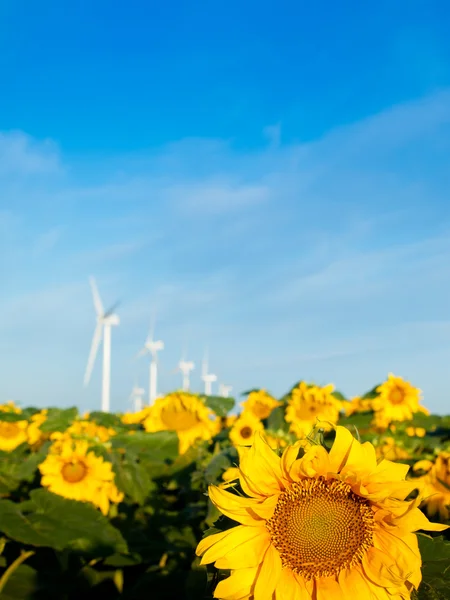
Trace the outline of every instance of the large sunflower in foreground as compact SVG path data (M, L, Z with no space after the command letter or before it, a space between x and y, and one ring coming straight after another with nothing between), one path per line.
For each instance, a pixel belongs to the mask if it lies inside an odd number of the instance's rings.
M422 460L415 464L413 468L415 471L420 470L428 471L426 475L420 478L423 482L424 486L423 493L423 505L430 516L438 514L441 520L446 521L450 520L450 452L440 452L437 457L434 463L427 460Z
M384 421L388 422L395 421L403 421L413 419L414 413L422 412L428 415L429 411L424 407L420 405L421 395L421 391L400 377L395 376L390 372L387 380L382 384L376 388L378 396L372 400L372 405L379 421Z
M417 484L404 480L409 466L383 461L377 464L374 447L369 443L359 444L345 427L337 427L335 441L329 453L320 445L313 446L298 459L299 443L287 447L281 457L273 452L260 434L256 434L253 446L240 460L240 485L246 497L210 485L209 495L216 507L225 515L239 523L236 527L204 538L197 547L197 554L202 556L202 564L214 563L217 568L231 570L231 576L217 584L213 597L225 600L347 600L357 595L359 600L406 600L421 581L421 560L415 531L422 529L440 531L447 527L429 522L418 507L420 498L409 502L404 500Z
M331 429L333 423L337 423L342 404L332 395L334 388L332 384L322 387L320 387L302 382L292 390L288 401L288 405L286 409L285 419L290 425L290 431L299 437L303 437L309 434L317 424L318 420L321 421L320 425L326 430Z
M108 514L110 502L119 502L123 499L123 495L116 487L114 483L114 476L111 463L104 461L102 457L96 456L93 452L89 452L87 441L78 440L63 442L58 452L50 452L45 460L38 466L42 476L41 484L55 494L71 499L90 502L97 506L104 515Z
M168 430L176 432L179 439L179 453L183 454L198 440L209 440L216 434L217 426L214 413L208 408L198 396L184 392L175 392L156 400L143 424L146 431L153 432Z
M245 412L250 412L257 418L261 420L265 419L269 417L273 409L281 405L282 404L264 390L255 390L250 393L245 401L240 404Z

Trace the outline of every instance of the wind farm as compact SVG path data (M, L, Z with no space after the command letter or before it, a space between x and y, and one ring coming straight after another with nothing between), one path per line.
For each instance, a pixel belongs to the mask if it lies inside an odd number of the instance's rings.
M119 316L115 312L120 302L116 302L106 311L95 278L90 275L89 282L95 312L96 324L92 339L83 381L84 388L89 385L100 346L103 345L103 357L101 379L100 401L99 405L102 412L109 413L111 409L112 355L112 343L111 328L120 324ZM146 406L152 406L160 395L158 388L158 371L160 364L158 353L164 350L166 344L160 339L155 339L155 316L153 315L151 326L143 346L136 355L135 359L148 359L148 388L146 389L136 382L128 399L132 406L132 410L139 412ZM178 363L173 373L181 373L181 389L186 392L191 391L191 374L195 369L195 362L185 359L185 352L183 357ZM201 380L203 384L203 392L205 396L212 396L212 385L218 381L217 375L209 372L209 353L206 349L202 361ZM228 397L232 387L221 383L218 389L218 396ZM115 364L114 368L121 367Z

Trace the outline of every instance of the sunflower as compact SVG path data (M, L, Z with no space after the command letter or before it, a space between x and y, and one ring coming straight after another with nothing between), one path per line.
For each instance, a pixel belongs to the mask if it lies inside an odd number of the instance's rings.
M112 436L116 435L116 431L110 427L108 428L91 421L85 420L77 420L70 425L66 431L67 434L75 438L80 437L87 438L97 442L103 443L108 441Z
M46 421L47 417L47 409L44 409L39 412L31 416L30 422L27 431L28 443L32 446L39 444L49 437L48 433L42 431L40 427Z
M26 420L20 421L6 421L0 420L0 451L11 452L21 444L27 441L27 431L28 423Z
M298 459L298 444L287 447L280 458L273 452L260 434L256 434L253 446L240 462L240 485L246 496L238 495L214 486L209 486L209 497L219 511L240 524L232 528L206 537L199 544L195 553L202 557L201 564L214 563L217 568L231 570L231 576L219 583L213 596L225 600L251 599L256 600L346 600L357 595L360 600L406 600L421 581L421 560L415 531L422 529L441 531L447 526L430 523L418 507L420 500L404 501L417 484L404 480L409 467L384 460L377 464L374 447L370 443L360 444L345 427L337 427L335 441L329 453L320 445L314 446Z
M281 405L282 404L264 390L258 390L250 393L245 401L241 405L244 411L252 413L256 417L261 420L265 419L269 417L273 409Z
M427 471L427 474L420 478L424 484L424 494L423 506L426 508L428 515L433 516L438 513L441 520L446 521L450 520L450 452L440 452L437 457L434 464L430 461L422 460L415 464L413 468L415 471L422 470Z
M385 437L375 448L377 458L384 458L392 461L399 460L407 460L411 458L410 454L403 448L397 444L393 437Z
M348 402L342 402L342 407L345 413L345 416L350 416L356 413L367 412L372 411L371 400L363 398L357 396L353 398Z
M149 432L165 431L176 431L179 439L179 453L183 454L198 440L210 440L215 435L217 427L214 414L198 396L184 392L176 392L156 400L143 423L145 430Z
M74 441L70 440L63 443L58 451L49 452L45 460L38 466L42 476L41 484L55 494L74 500L90 502L99 508L105 516L109 510L110 502L119 502L123 499L123 495L116 487L114 483L114 475L111 464L88 450L88 442L83 440Z
M324 421L319 424L326 430L330 430L333 423L337 423L342 404L332 395L334 388L332 384L322 387L320 387L301 382L297 387L293 389L290 395L286 412L285 419L290 425L290 431L299 437L304 437L310 433L318 421Z
M382 384L376 388L377 398L373 400L373 407L376 412L379 419L389 422L411 420L413 417L414 413L422 412L428 415L429 411L424 407L420 405L421 395L421 391L400 377L397 377L390 373L387 380Z
M234 423L229 433L229 437L234 446L250 446L252 443L254 435L256 431L263 431L264 427L262 423L254 414L244 411Z

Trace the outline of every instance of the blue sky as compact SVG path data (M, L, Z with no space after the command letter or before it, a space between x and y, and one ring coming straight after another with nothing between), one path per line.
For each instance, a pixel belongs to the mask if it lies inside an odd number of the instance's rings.
M281 395L299 378L334 384L348 396L363 393L393 370L422 388L426 405L436 412L448 412L450 341L450 44L446 31L450 10L445 2L378 2L376 9L362 3L244 3L170 2L159 5L133 0L114 4L101 0L68 4L45 0L39 4L8 0L0 5L0 200L0 401L12 398L24 404L99 407L101 362L97 362L89 389L82 389L82 379L95 321L87 276L95 274L105 305L120 298L121 325L113 330L112 409L123 410L135 379L146 385L146 362L132 359L145 340L153 308L157 313L156 333L167 343L161 358L161 390L177 388L181 378L172 372L185 344L197 367L208 344L212 370L237 393L259 385ZM199 368L193 375L193 389L200 389Z

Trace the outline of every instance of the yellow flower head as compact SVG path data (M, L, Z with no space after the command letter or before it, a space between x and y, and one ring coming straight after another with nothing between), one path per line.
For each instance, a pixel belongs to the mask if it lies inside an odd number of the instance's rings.
M350 416L356 413L369 412L372 408L370 399L364 399L360 397L354 397L348 402L342 402L342 407L345 413L345 416Z
M428 410L420 405L421 395L421 391L417 388L413 387L410 383L390 373L387 380L377 388L378 397L373 402L373 407L379 419L387 422L412 420L414 413L421 412L429 414Z
M242 405L244 412L250 412L257 418L261 420L268 418L274 408L282 404L264 390L258 390L250 393L245 401L240 404Z
M12 451L21 444L27 441L27 431L28 423L26 420L22 421L16 421L12 422L0 420L0 450L8 452Z
M146 431L153 432L166 430L176 432L179 439L179 453L183 454L198 440L210 440L215 435L217 427L214 414L202 401L198 396L184 392L176 392L156 400L143 424Z
M254 435L258 431L263 431L264 427L261 421L252 413L244 411L234 423L229 432L229 437L234 446L249 446L252 444Z
M393 437L385 437L376 447L376 454L377 458L384 458L392 461L401 460L407 460L411 458L410 454L403 448L398 445Z
M30 420L30 423L27 430L28 443L33 446L40 443L49 438L49 434L41 431L40 426L47 420L47 409L44 409L39 412L33 415Z
M77 420L70 425L66 431L67 434L75 438L79 437L102 443L107 442L112 436L116 435L116 431L112 428L109 428L99 425L92 421L82 420Z
M16 414L20 414L22 411L20 408L15 405L14 401L10 400L3 404L0 404L0 411L5 412L12 412Z
M74 441L70 440L63 443L59 446L59 451L50 452L46 458L39 466L42 477L41 484L52 492L67 498L82 501L90 502L99 508L104 514L108 513L110 502L119 502L123 499L123 495L114 484L114 475L111 464L88 450L88 442L83 440Z
M358 594L358 600L405 600L421 581L421 560L415 531L420 529L442 531L446 526L430 523L418 507L420 500L404 501L416 485L404 479L409 467L384 460L377 464L374 447L370 443L360 444L345 427L337 427L335 441L330 452L320 445L313 446L299 459L297 444L287 447L281 457L271 450L261 434L256 434L253 446L240 460L240 485L246 497L214 486L209 487L209 497L219 511L238 523L237 527L208 536L199 543L196 551L203 564L214 563L218 569L230 569L231 575L216 586L214 597L224 600L248 599L257 600L346 600Z
M446 521L450 520L450 452L440 452L437 457L434 464L429 461L420 461L414 465L414 470L424 469L429 472L420 479L424 482L423 501L423 506L426 507L427 512L431 517L438 513L441 520Z
M331 384L323 387L311 386L302 381L297 387L292 390L286 411L285 419L290 425L290 431L300 437L304 437L310 433L314 427L318 424L326 430L330 430L333 424L338 422L341 404L332 394L335 387Z

